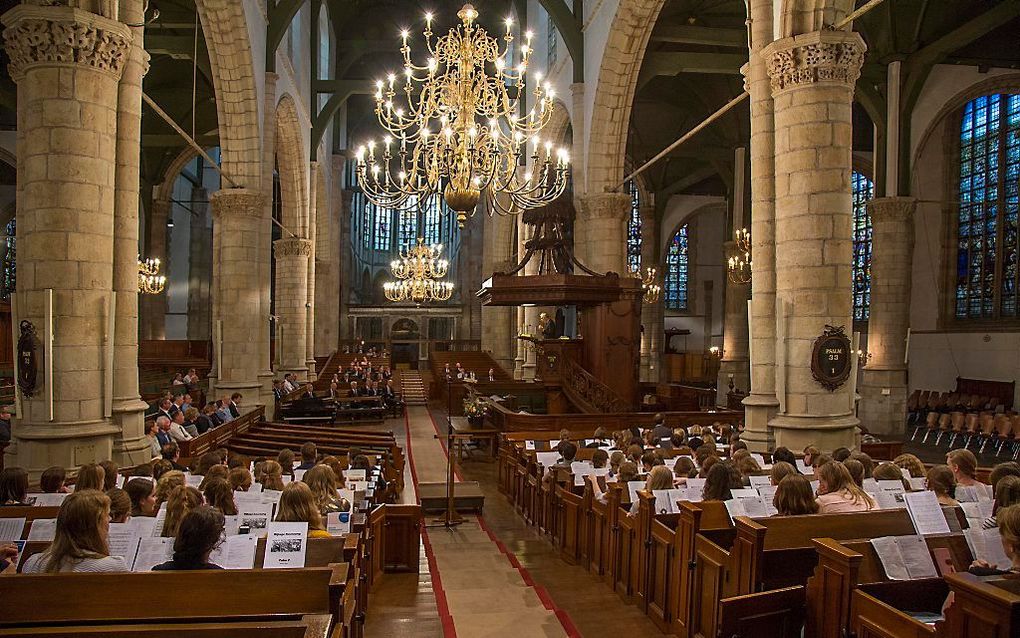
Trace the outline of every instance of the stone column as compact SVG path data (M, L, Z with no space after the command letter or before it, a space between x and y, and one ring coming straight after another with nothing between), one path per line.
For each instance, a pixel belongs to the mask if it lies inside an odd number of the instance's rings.
M262 115L263 120L262 173L263 208L259 231L257 258L259 297L258 321L259 349L258 359L259 399L264 405L271 406L274 402L272 383L274 378L273 365L270 354L270 334L276 325L270 322L272 311L271 289L273 216L273 175L276 164L276 127L277 87L278 74L266 71Z
M210 283L212 279L212 260L211 229L208 222L208 192L205 188L195 187L192 191L193 213L190 218L188 325L188 338L192 340L210 340L211 314Z
M735 388L747 393L750 386L749 357L749 341L747 316L750 285L732 281L727 274L725 285L723 351L717 383L717 405L726 407L730 381ZM737 253L736 242L729 241L724 243L724 254L728 257Z
M330 171L331 193L324 193L317 199L319 203L316 218L317 229L315 255L316 260L314 305L315 314L314 346L316 356L326 356L337 350L339 326L340 266L340 256L342 249L340 224L344 222L333 207L341 205L341 199L338 195L340 176L334 169L335 164L331 162L324 166Z
M264 327L261 312L261 279L257 260L261 257L260 241L264 219L264 195L258 190L243 188L228 188L217 191L210 197L214 219L214 244L217 249L213 299L214 315L221 323L222 338L217 366L216 391L221 394L237 391L243 394L242 407L248 407L260 403L259 390L260 355L263 351Z
M657 324L661 316L662 298L655 303L642 303L641 312L641 322L642 328L640 352L640 380L644 382L657 382L658 378L660 354L657 336L660 331ZM643 277L649 268L656 268L657 279L662 282L662 270L657 266L658 250L657 252L658 228L654 204L648 202L640 208L641 224L641 276Z
M909 324L909 313L914 235L913 218L917 200L907 197L874 198L868 205L872 225L871 296L867 349L871 357L864 368L859 392L861 396L859 411L861 421L871 432L881 435L904 435L907 393L907 366L904 362L906 351L906 335Z
M141 256L146 259L159 259L161 263L160 273L165 276L168 272L167 248L168 244L167 227L172 205L170 201L159 199L153 199L149 218L148 231L149 238L148 247L148 253ZM143 315L142 334L144 339L153 340L165 340L165 319L167 308L166 293L155 295L143 295L142 300ZM137 261L135 267L137 285ZM136 259L138 256L138 251L136 246Z
M312 254L312 245L310 240L299 238L288 238L274 241L273 246L276 260L275 287L276 303L275 307L280 327L279 339L276 345L281 374L289 372L295 374L297 378L303 380L307 378L308 369L306 363L307 298L308 261Z
M120 81L118 95L117 130L116 197L114 205L113 286L116 296L113 399L112 416L121 433L114 440L113 459L123 466L148 462L151 457L148 440L144 428L144 413L148 406L140 399L138 377L138 290L137 257L139 238L139 177L141 102L142 80L148 69L149 54L144 51L144 26L131 27L132 39ZM143 0L122 0L120 18L130 25L142 25L144 21Z
M17 133L19 199L17 203L18 233L16 319L33 324L40 340L36 353L38 372L36 391L30 396L22 393L10 456L36 480L43 469L52 465L67 467L113 457L115 439L121 439L120 456L133 456L132 431L123 440L120 427L110 416L113 406L106 398L120 389L127 402L119 404L127 423L132 392L129 376L114 375L114 388L108 387L105 364L119 334L126 345L119 362L132 350L127 329L106 335L114 286L114 245L124 248L124 233L115 232L119 82L131 54L131 30L121 22L77 8L20 4L3 15L5 47L10 58L9 72L18 86ZM46 383L44 356L51 355L52 382ZM134 59L136 80L140 80L142 60ZM48 308L52 308L52 332L47 325Z
M631 205L630 194L613 192L582 195L580 199L582 223L585 227L588 261L585 265L591 269L600 273L613 272L626 275L626 227Z
M533 381L536 375L537 358L533 343L521 340L520 344L521 348L521 379L527 381ZM535 227L524 223L523 215L518 217L519 254L522 258L526 251L525 244L534 237ZM529 327L530 334L538 337L538 322L541 309L535 306L523 307L523 323ZM522 272L522 276L538 275L539 263L537 256L527 263Z
M507 371L513 370L512 337L513 309L509 307L500 307L482 306L481 311L481 335L482 349L489 352L497 363ZM496 271L507 271L510 260L512 225L515 221L512 217L500 215L487 215L483 217L484 229L484 242L482 256L482 279L486 279Z
M305 312L306 323L305 340L305 363L308 370L308 380L315 380L316 376L314 346L315 324L315 278L317 223L316 225L317 205L317 172L318 162L312 160L309 171L309 195L307 219L307 234L309 245L309 251L306 277L307 281Z
M744 400L746 429L742 437L753 452L765 452L772 449L773 443L768 424L778 407L775 389L775 175L774 104L763 49L773 38L773 9L771 0L750 0L750 55L748 64L744 66L745 87L749 95L750 124L751 236L753 250L750 317L751 331L749 344L750 364L750 393Z
M353 271L353 257L351 247L351 232L353 191L344 187L340 192L340 248L338 281L342 282L347 281L348 285L353 284L356 275ZM349 293L341 282L339 286L340 297L339 324L337 330L337 341L335 345L339 348L339 342L344 339L353 339L355 335L355 321L350 317L349 308ZM340 156L334 156L335 161ZM336 171L333 176L339 176Z
M828 325L852 328L851 305L852 214L850 189L853 91L866 47L859 33L826 31L802 34L773 42L765 50L775 107L775 185L776 290L778 321L785 321L785 339L776 346L786 360L776 387L780 395L780 411L770 422L776 443L797 450L810 443L829 450L842 446L853 447L855 439L854 399L849 381L831 392L815 381L810 368L814 341Z

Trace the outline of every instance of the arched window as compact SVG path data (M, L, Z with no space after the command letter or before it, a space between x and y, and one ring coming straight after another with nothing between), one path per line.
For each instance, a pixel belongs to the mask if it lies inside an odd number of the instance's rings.
M685 224L678 229L668 247L666 257L666 271L664 283L666 308L676 310L688 310L688 228Z
M369 203L369 207L374 211L374 227L373 231L374 239L373 246L374 250L387 251L391 249L392 225L393 210L385 210L377 207L376 205Z
M955 315L956 319L981 319L1014 318L1018 316L1018 267L1018 181L1020 177L1020 95L994 94L976 98L965 105L961 119L959 156Z
M402 249L414 246L416 242L418 230L418 212L416 208L411 208L399 211L399 224L397 237L398 245L398 249Z
M443 209L445 205L441 198L437 197L433 197L429 199L428 205L423 214L423 236L426 244L436 244L441 243L442 239L441 226L441 220Z
M631 198L631 207L627 230L627 265L629 271L641 271L641 236L642 224L640 208L640 194L636 180L630 180L627 184L629 194Z
M4 232L5 236L2 243L2 262L3 266L2 279L0 283L0 296L4 300L9 300L16 288L16 218L12 218L7 224Z
M870 308L870 266L872 251L872 226L866 203L874 197L874 182L855 170L852 175L853 237L853 261L852 265L853 289L853 320L858 321L865 321L869 318Z

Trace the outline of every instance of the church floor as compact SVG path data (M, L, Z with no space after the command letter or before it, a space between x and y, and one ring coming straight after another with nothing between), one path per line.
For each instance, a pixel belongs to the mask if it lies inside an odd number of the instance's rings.
M663 635L636 607L626 605L609 588L582 569L565 563L536 529L526 525L497 489L496 465L479 452L458 466L463 479L478 481L486 497L483 517L467 515L465 523L453 531L435 528L427 528L420 575L386 575L371 595L366 627L366 636L439 636L465 638L486 636L545 637L564 636ZM434 438L436 429L428 411L422 407L409 407L407 423L410 433L407 455L416 482L439 482L445 478L446 457L444 447ZM386 428L406 437L404 422L387 421ZM432 414L441 425L446 414ZM405 493L413 489L410 481Z

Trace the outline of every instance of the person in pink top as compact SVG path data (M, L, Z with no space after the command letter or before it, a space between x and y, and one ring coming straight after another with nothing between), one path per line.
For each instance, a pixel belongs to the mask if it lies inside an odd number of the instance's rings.
M871 497L856 485L847 469L839 462L829 461L818 468L816 472L819 481L817 501L820 514L846 513L851 512L867 511L875 508L875 504Z

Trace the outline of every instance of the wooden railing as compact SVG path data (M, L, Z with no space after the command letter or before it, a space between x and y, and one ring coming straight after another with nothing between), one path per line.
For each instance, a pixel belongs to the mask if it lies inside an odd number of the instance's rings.
M211 356L210 342L203 340L139 340L138 356L141 361L152 360L175 360L198 359L209 361Z
M566 369L562 377L562 386L566 394L577 407L589 413L599 413L604 414L626 412L632 408L631 404L606 385L592 375L573 360L568 359L564 361Z
M252 411L244 414L239 417L189 440L179 442L181 458L186 459L196 458L225 444L233 435L246 431L254 424L265 420L265 409L262 405Z
M504 431L523 432L558 431L564 428L573 431L593 431L600 426L610 431L616 431L635 426L649 428L653 426L654 413L644 413L626 412L606 414L595 413L589 414L556 414L552 415L519 413L500 404L486 400L488 407L487 419L496 427ZM673 427L719 423L735 426L744 420L744 412L719 409L712 411L695 411L663 412L667 426Z

